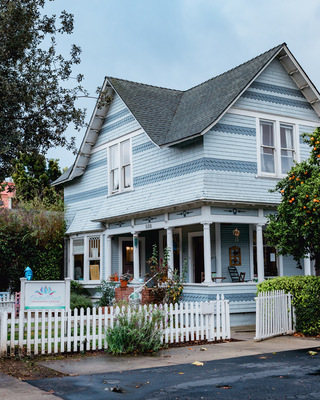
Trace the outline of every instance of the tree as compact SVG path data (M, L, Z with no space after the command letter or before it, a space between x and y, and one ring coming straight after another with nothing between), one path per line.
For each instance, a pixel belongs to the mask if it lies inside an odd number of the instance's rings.
M307 160L294 164L287 176L277 183L274 192L278 191L282 196L281 202L275 215L268 215L269 223L266 231L269 243L277 248L279 254L286 255L292 255L294 259L298 264L298 268L302 268L301 264L301 260L309 254L315 262L316 274L320 275L320 163L320 128L316 128L313 134L304 134L304 140L311 148L310 156Z
M64 133L69 123L73 123L78 131L84 122L84 112L75 106L75 101L80 94L86 94L80 83L83 78L82 74L75 77L76 85L72 88L65 88L66 82L72 78L72 67L80 62L80 48L73 44L69 60L57 53L57 36L65 34L71 34L73 30L73 15L62 10L60 17L41 15L45 4L45 0L0 0L0 32L1 36L0 47L0 128L1 135L0 156L0 182L12 173L12 160L18 156L19 152L35 152L45 153L51 146L65 146L71 149L75 149L74 138L68 140Z
M34 152L32 153L20 153L18 159L13 162L14 169L12 176L14 183L14 188L16 192L15 196L17 202L27 202L36 209L41 202L45 209L59 211L64 211L63 194L63 188L56 186L52 188L51 183L57 179L62 174L58 164L58 160L49 159L48 162L45 157L41 154Z

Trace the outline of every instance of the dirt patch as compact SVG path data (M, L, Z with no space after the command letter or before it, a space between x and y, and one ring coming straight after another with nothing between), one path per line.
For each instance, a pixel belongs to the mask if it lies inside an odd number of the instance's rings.
M26 358L18 359L13 359L5 358L0 360L0 372L1 372L19 379L24 380L29 380L49 378L53 378L67 376L67 375L62 373L43 366L38 364L35 359Z

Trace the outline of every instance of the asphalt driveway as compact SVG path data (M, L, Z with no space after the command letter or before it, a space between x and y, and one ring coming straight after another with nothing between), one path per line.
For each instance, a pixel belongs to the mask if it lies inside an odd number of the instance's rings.
M191 363L171 366L99 373L59 378L30 381L28 383L66 400L139 399L165 400L218 399L231 399L235 400L248 399L260 400L273 399L320 399L320 348L313 348L254 355L209 361L203 361L203 366L196 366ZM309 350L318 353L310 356Z

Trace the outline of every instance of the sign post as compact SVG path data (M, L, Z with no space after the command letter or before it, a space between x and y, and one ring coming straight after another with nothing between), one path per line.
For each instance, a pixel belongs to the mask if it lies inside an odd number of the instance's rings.
M70 307L70 285L71 279L66 277L64 281L29 281L25 278L20 278L21 284L21 292L20 309L22 312L29 309L63 309L68 310Z

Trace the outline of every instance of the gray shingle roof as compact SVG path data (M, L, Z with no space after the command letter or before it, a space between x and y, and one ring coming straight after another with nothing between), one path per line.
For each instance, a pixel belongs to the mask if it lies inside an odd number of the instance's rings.
M161 146L190 138L203 132L206 128L219 119L226 109L234 102L261 71L280 51L285 44L278 46L243 64L186 91L181 91L157 87L115 78L107 78L110 83L125 103L145 131L155 143Z

